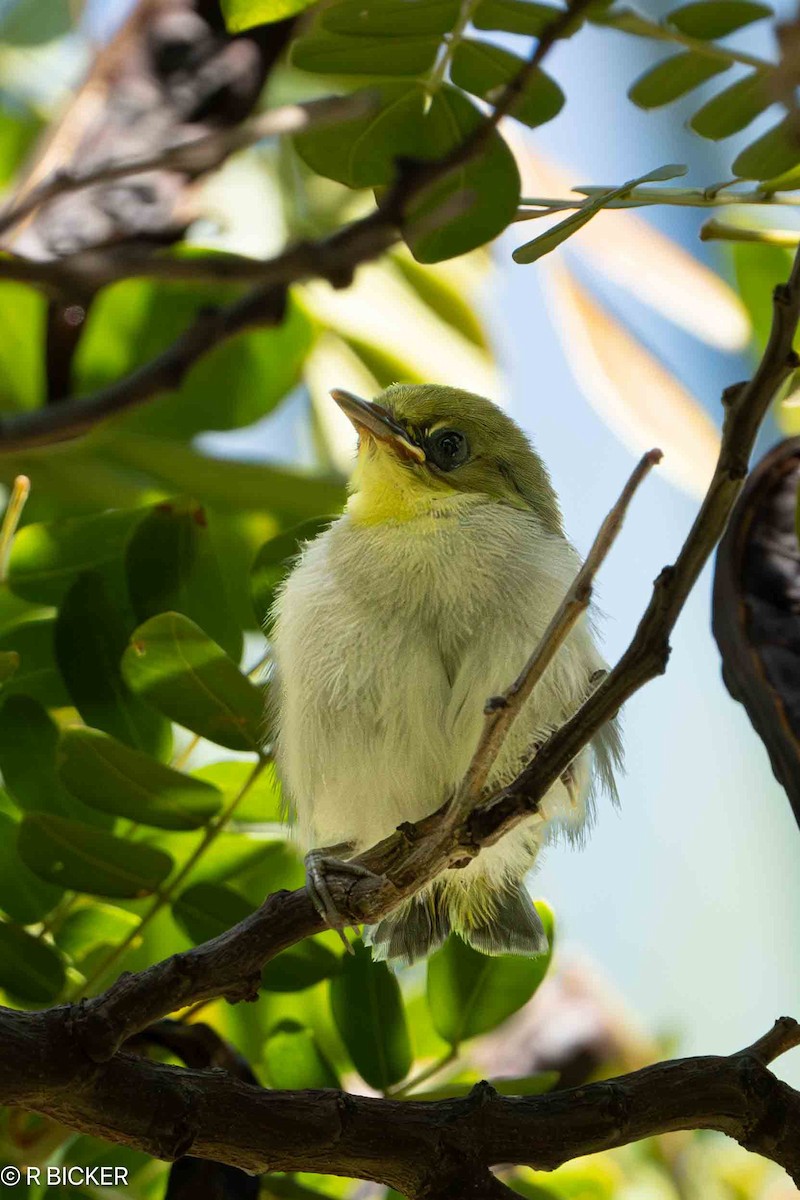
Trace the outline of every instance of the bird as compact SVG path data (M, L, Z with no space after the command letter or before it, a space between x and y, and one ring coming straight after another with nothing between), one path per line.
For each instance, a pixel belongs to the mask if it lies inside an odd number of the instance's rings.
M275 752L278 772L306 859L308 890L319 912L346 942L325 876L333 869L367 873L353 858L403 824L428 816L455 794L479 742L488 698L501 693L519 674L581 566L579 556L565 536L560 506L546 465L518 424L491 400L449 385L395 383L370 402L339 388L330 393L358 432L358 447L345 511L301 549L277 594L268 631L273 655ZM540 809L462 867L446 871L362 933L374 960L409 964L437 950L452 932L483 955L538 955L547 949L546 933L524 881L546 845L561 835L578 841L591 821L596 793L604 790L616 802L615 778L623 761L619 726L616 718L605 725L542 799ZM577 710L606 672L589 614L571 631L511 726L486 782L486 795L511 782L545 739Z

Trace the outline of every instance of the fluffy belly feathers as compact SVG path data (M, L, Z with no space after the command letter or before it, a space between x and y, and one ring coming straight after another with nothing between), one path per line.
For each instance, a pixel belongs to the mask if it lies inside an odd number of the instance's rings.
M578 569L577 555L566 542L542 531L531 514L475 502L412 521L360 527L346 514L305 550L277 602L272 636L277 665L279 767L305 848L345 841L364 847L391 833L401 821L417 819L437 808L452 792L466 770L480 735L486 699L504 689L519 673ZM575 630L514 725L490 783L509 782L534 747L576 708L588 692L590 675L603 666L586 625ZM546 817L515 829L458 876L480 873L521 879L547 835L560 825L578 829L585 819L592 755L587 750L573 767L573 786L556 785L545 800Z

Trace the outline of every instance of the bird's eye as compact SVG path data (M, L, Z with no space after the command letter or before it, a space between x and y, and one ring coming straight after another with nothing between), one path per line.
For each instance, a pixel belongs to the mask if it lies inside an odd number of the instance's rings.
M469 456L470 451L468 441L465 435L458 430L450 429L438 429L427 438L426 451L429 458L443 471L449 471L463 464Z

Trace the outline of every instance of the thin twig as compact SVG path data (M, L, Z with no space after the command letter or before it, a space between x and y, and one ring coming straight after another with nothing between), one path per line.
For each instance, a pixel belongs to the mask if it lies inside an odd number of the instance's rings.
M800 245L800 231L787 229L758 228L730 225L713 218L707 221L701 226L699 236L702 241L718 240L732 242L762 244L793 249Z
M534 758L513 783L482 802L455 824L444 820L445 808L401 829L359 856L357 861L373 873L366 879L330 874L328 881L336 907L349 924L374 923L446 869L478 854L483 846L494 844L510 829L539 811L539 803L581 750L636 691L665 670L669 652L669 637L689 594L720 537L743 482L758 429L778 388L799 364L791 345L800 315L800 250L787 283L775 289L772 328L762 358L751 381L725 393L727 406L717 466L705 498L674 565L664 569L654 584L653 594L629 646L615 667L572 717L540 746ZM257 991L262 967L278 953L325 927L304 889L269 896L260 909L227 933L134 975L122 976L105 994L88 1001L72 1023L73 1032L90 1058L107 1061L128 1036L172 1011L215 995L239 1000Z
M450 819L457 820L473 809L480 796L510 728L560 647L590 604L596 575L618 535L630 504L639 486L652 467L658 464L663 456L661 450L655 449L646 453L637 465L617 501L606 517L580 570L520 674L503 695L489 700L481 739L453 804Z

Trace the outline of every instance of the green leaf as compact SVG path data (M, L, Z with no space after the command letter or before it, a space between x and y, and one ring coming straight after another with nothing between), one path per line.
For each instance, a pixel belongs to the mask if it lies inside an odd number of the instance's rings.
M800 150L797 145L791 120L787 117L739 153L733 164L732 171L739 177L756 180L770 180L789 171L797 165L800 160Z
M147 510L110 511L96 516L75 518L43 524L31 524L20 529L14 539L9 562L8 585L14 593L32 602L57 606L80 574L88 570L100 571L115 561L121 561L128 538Z
M521 264L529 264L555 249L580 229L600 211L612 201L624 195L634 188L644 183L665 181L685 174L687 168L681 164L668 164L636 179L629 181L617 188L600 193L583 203L579 209L542 234L519 247L512 254L514 261Z
M62 602L55 626L55 648L58 665L73 702L84 721L149 754L166 756L171 744L171 732L167 723L130 689L120 672L120 661L128 642L129 626L126 617L113 602L102 576L95 572L85 572L72 586Z
M732 63L720 61L692 51L686 51L674 55L644 72L634 83L628 91L629 98L641 108L650 109L668 104L696 88L714 76L729 69Z
M448 173L446 177L427 188L409 208L404 237L417 261L430 263L457 256L488 242L504 230L516 213L520 189L520 178L513 155L500 135L494 130L479 155ZM477 108L455 88L445 84L434 96L425 121L422 154L424 158L439 158L459 144L484 119ZM453 214L447 213L454 205L457 211Z
M65 970L60 955L52 946L32 936L19 927L0 921L0 986L16 997L26 1002L46 1005L56 1001L65 983Z
M446 275L448 270L422 265L405 252L398 252L391 254L392 263L414 290L421 301L440 319L481 350L490 351L491 345L487 332L480 318L461 290Z
M41 617L17 624L0 635L0 662L10 655L16 658L19 665L13 676L3 680L5 694L23 693L39 701L46 707L56 708L70 706L71 700L56 666L54 648L54 617Z
M89 955L106 948L118 945L138 926L139 918L135 913L96 901L69 913L54 933L54 939L61 950L79 965Z
M237 662L242 652L242 631L232 617L225 587L210 537L206 515L202 507L186 500L161 503L139 524L127 546L126 567L130 599L139 623L165 611L177 611L192 619Z
M334 953L320 941L314 938L308 938L278 955L262 969L262 985L266 991L280 993L300 991L313 986L322 980L332 978L340 972L342 964L342 957Z
M465 37L457 46L453 55L450 74L453 83L483 99L491 100L494 94L518 74L525 61L495 45ZM562 108L565 99L560 87L543 71L538 69L528 76L524 88L511 108L511 115L530 127L534 127L552 120Z
M309 316L299 300L291 298L280 326L247 331L210 350L188 373L176 391L168 392L114 420L112 449L115 456L126 433L135 432L164 440L185 439L205 430L226 430L249 425L271 412L299 378L304 359L313 341L314 332ZM128 374L166 349L198 316L202 309L230 302L243 292L241 285L131 279L104 288L92 304L75 359L74 370L77 392L98 389ZM169 492L182 491L200 500L205 499L198 490L170 487ZM181 252L182 258L208 252L195 247Z
M695 132L706 138L717 140L730 136L748 125L773 102L763 72L757 71L744 77L708 101L690 118L689 125Z
M72 25L72 14L69 0L13 0L3 5L3 13L0 19L0 41L18 46L32 46L51 41L69 32Z
M12 678L19 668L20 662L20 657L18 652L14 650L10 650L0 649L0 685L4 685Z
M159 438L132 434L115 443L115 457L150 474L171 491L194 496L220 512L271 512L291 524L339 509L346 498L343 480L313 474L306 471L275 467L264 464L212 458L198 452L191 447Z
M549 4L536 3L532 0L481 0L473 17L473 24L479 30L497 30L539 38L552 23L563 15L563 9ZM571 35L579 26L577 21L570 29L567 36Z
M10 185L23 164L43 126L42 118L32 110L19 109L0 110L0 187L5 188ZM43 375L43 363L41 355L31 355L28 365L36 374L22 373L29 383L35 381L38 385ZM34 312L43 314L46 301L42 295L37 302L29 289L25 294ZM27 347L33 348L33 329L27 329ZM16 380L4 380L4 383L17 384ZM4 345L0 354L8 350ZM37 385L36 395L40 394Z
M111 823L107 817L92 812L69 794L58 777L56 760L59 740L58 728L39 702L27 696L12 694L5 699L0 710L0 767L6 788L20 809L30 812L42 811L80 819L98 825L107 825Z
M452 29L458 17L460 8L459 0L345 0L322 10L321 26L329 32L364 36L386 36L395 38L406 35L442 34Z
M200 944L227 931L251 914L254 910L253 906L239 894L223 885L202 881L186 889L172 902L172 913L177 923L194 944Z
M658 33L658 26L651 20L643 16L634 9L623 6L609 8L604 5L599 5L590 12L589 19L593 24L614 28L632 35L651 38Z
M786 248L764 244L738 243L728 247L733 260L737 291L747 310L753 331L753 341L756 352L760 355L765 347L772 322L772 298L775 287L785 282L791 269L793 256Z
M268 1082L271 1087L284 1090L339 1088L340 1084L332 1067L318 1045L313 1031L295 1021L287 1020L276 1027L266 1041L264 1049L264 1060Z
M315 0L220 0L220 4L228 31L233 34L239 33L257 25L273 23L301 12L313 4Z
M361 118L339 123L335 128L313 129L294 138L296 149L305 162L319 174L354 188L389 184L396 174L396 158L412 156L419 148L426 98L424 87L418 83L385 83L365 91L379 94L378 107Z
M204 827L222 806L222 794L210 784L174 770L95 729L74 727L62 734L60 750L60 777L70 792L88 806L146 825L175 830L187 830Z
M170 873L173 863L171 857L162 850L147 845L118 838L104 831L44 812L24 816L19 830L18 847L21 858L36 875L48 882L70 889L104 897L134 899L149 895L156 891Z
M0 411L31 410L41 404L44 391L44 366L40 347L44 337L47 303L44 295L18 283L2 281L0 285L0 318L4 335L0 342Z
M540 901L536 905L548 936L549 946L547 953L534 957L510 955L491 957L480 954L456 936L451 936L443 947L429 958L427 972L427 998L433 1021L438 1033L452 1046L495 1028L526 1003L538 988L546 974L552 954L554 924L551 910Z
M411 1043L399 983L384 962L373 962L368 948L358 941L351 956L347 956L337 977L332 980L330 987L331 1010L337 1029L358 1072L371 1087L381 1090L401 1081L408 1073L412 1060Z
M288 572L293 561L305 545L319 535L332 521L333 517L319 517L303 523L270 539L260 549L251 569L251 589L254 609L260 626L264 626L268 619L277 588Z
M753 22L773 15L772 9L766 5L748 0L697 0L679 7L666 15L665 22L686 35L703 40L711 40L724 37Z
M235 813L235 822L250 824L281 824L285 818L284 805L282 800L280 783L273 765L267 764L238 804ZM229 760L206 765L193 772L193 778L204 782L219 790L223 796L223 803L226 808L241 791L253 770L252 763Z
M192 621L178 613L165 613L150 619L135 630L122 660L122 675L135 694L153 705L172 720L215 743L240 751L259 751L263 738L264 693L240 672L235 663Z
M0 909L13 920L23 925L39 922L54 908L63 894L62 890L40 880L22 861L16 851L17 822L11 817L0 811Z
M292 44L291 61L293 66L307 72L342 75L397 76L416 76L425 74L433 65L440 47L440 39L435 36L371 37L363 36L357 37L328 33L316 33L299 39Z

